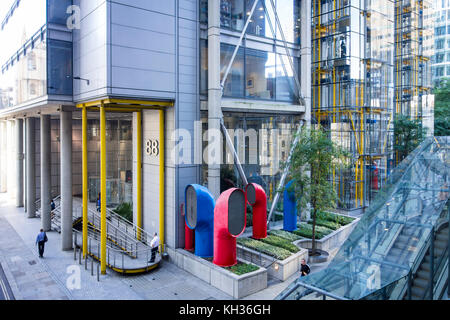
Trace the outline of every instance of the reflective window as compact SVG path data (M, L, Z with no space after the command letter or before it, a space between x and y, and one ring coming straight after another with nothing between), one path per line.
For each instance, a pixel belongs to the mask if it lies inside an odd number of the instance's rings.
M227 28L239 31L243 29L245 22L245 17L244 0L222 0L220 6L220 22L222 28Z
M47 19L48 23L53 23L57 24L66 25L67 19L70 15L66 13L68 7L72 5L72 0L47 0Z
M275 55L274 53L250 49L246 49L246 75L245 92L247 97L252 97L264 99L274 99L275 75Z
M292 69L289 62L288 56L284 55L277 55L276 58L276 100L285 101L294 101L297 97L294 80ZM297 59L294 59L293 63L295 68L297 69Z
M244 94L243 87L244 89L244 51L241 46L238 51L234 60L231 68L226 79L223 90L223 96L242 97ZM230 45L225 44L221 44L221 80L225 73L227 67L230 61L235 47Z
M265 51L241 47L238 52L229 73L223 89L223 95L229 97L234 97L238 98L242 97L266 100L274 100L290 102L295 102L298 97L292 68L288 56ZM207 41L201 39L200 44L201 57L200 72L200 93L207 96L208 82L208 62L207 58L208 52L207 45ZM225 44L221 44L221 77L222 79L233 53L235 46ZM297 71L299 66L298 58L293 57L293 66Z
M58 40L48 39L48 94L68 95L72 95L72 83L73 85L72 76L72 43Z

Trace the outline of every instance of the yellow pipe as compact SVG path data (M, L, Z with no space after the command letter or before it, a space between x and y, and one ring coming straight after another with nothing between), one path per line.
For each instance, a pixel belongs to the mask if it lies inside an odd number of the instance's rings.
M141 239L142 219L142 111L139 111L136 113L137 117L137 122L136 127L137 125L137 170L136 168L137 176L137 214L136 212L138 230L137 228L137 239L139 240Z
M88 246L88 168L87 161L88 163L87 146L87 111L86 107L83 107L82 112L82 199L83 203L82 207L83 211L82 230L83 240L83 258L86 258Z
M165 146L165 119L164 110L159 110L159 121L160 141L159 164L159 185L160 189L159 206L160 222L159 220L160 226L160 237L161 253L164 252L165 234L164 235L165 228L164 230L165 222L165 167L165 154L164 150Z
M100 198L101 206L101 226L100 224L101 232L101 240L100 238L101 246L101 250L100 255L101 259L101 273L106 275L106 238L107 234L106 225L106 122L105 109L102 101L100 111L100 123L101 149L100 153L101 163L100 165L101 169L101 176L100 180L101 192L101 200Z
M358 205L358 181L357 183L358 177L359 162L359 158L357 162L356 161L355 172L355 207L359 206Z

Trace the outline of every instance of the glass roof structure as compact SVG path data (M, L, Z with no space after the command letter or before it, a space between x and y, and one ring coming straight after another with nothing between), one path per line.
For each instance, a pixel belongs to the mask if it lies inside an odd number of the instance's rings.
M277 299L291 299L312 298L316 293L336 299L390 299L403 298L397 295L404 288L411 270L415 269L429 247L430 236L439 223L448 218L444 209L449 198L450 172L450 137L429 137L393 170L386 184L351 233L327 268L304 277L300 277L278 296Z

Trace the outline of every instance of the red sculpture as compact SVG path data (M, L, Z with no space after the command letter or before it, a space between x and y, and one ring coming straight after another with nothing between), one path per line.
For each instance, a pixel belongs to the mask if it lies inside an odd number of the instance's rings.
M216 202L216 205L214 209L214 240L213 263L219 266L228 267L237 264L236 251L236 238L245 230L246 220L246 197L243 189L231 188L222 193Z
M253 208L253 218L252 222L253 226L253 239L262 239L267 237L267 197L265 192L263 188L259 185L255 183L251 183L246 186L246 194L247 200Z

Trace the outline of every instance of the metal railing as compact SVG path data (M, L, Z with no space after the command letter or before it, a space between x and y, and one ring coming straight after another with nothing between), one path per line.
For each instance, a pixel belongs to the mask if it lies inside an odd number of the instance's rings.
M136 258L132 258L122 249L113 247L109 244L106 248L106 262L107 266L117 272L124 273L129 273L144 272L155 266L159 261L160 257L155 252L155 262L150 262L152 251L151 247L143 245L137 250L135 250ZM96 260L100 260L100 235L98 231L92 228L88 235L88 254ZM74 229L74 247L82 247L82 232Z

